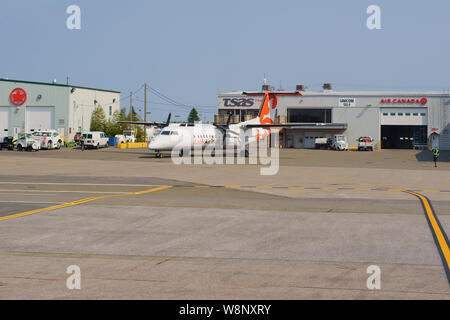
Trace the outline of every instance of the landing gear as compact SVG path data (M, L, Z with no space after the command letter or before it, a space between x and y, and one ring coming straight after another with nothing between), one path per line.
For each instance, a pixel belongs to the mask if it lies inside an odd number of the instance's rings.
M155 158L161 158L162 157L161 153L157 150L155 154Z
M249 151L246 149L242 151L241 150L240 155L243 157L248 158L249 156Z

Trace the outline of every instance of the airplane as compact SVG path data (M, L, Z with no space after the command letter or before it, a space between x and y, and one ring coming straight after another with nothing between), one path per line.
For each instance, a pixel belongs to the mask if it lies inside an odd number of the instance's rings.
M272 127L285 127L288 125L278 124L274 124L276 115L276 109L279 96L299 96L303 95L299 91L291 92L281 92L267 91L263 92L243 92L244 95L251 96L263 96L261 106L257 117L253 119L235 124L230 124L231 114L229 116L226 124L178 123L170 123L171 113L165 123L151 122L119 121L119 123L143 125L146 126L157 126L162 129L157 135L152 138L148 145L149 149L155 152L155 157L162 158L162 151L171 151L175 148L180 149L180 156L183 156L183 150L190 150L200 146L204 148L211 145L219 147L225 147L229 145L235 146L239 149L243 143L248 144L262 139L269 135ZM246 131L245 137L249 137L245 141L241 141L241 130ZM248 157L248 151L245 149L245 156Z

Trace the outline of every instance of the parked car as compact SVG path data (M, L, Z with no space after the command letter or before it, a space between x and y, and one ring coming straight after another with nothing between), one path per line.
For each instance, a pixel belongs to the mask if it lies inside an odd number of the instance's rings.
M60 149L63 143L63 139L56 130L47 130L43 131L34 131L33 136L43 137L42 142L41 149Z
M104 132L88 132L83 134L84 138L85 138L84 147L87 148L94 148L98 149L101 147L108 147L108 138Z
M373 151L374 149L374 143L372 138L367 136L365 137L360 137L358 140L358 149L359 151L364 150L368 151L366 150Z
M16 147L17 151L22 151L24 150L31 151L35 150L36 151L40 150L42 141L41 137L37 137L32 135L31 133L21 133L18 137L16 143Z

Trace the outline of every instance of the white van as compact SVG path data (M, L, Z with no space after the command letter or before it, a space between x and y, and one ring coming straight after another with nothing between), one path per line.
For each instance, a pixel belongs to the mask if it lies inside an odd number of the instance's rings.
M101 147L108 147L108 138L104 132L87 132L83 134L84 140L85 138L84 145L87 148L94 148L98 149Z

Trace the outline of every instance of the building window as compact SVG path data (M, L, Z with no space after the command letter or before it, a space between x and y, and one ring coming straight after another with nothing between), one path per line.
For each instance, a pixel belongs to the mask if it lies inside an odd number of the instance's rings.
M390 113L391 116L395 116L395 113Z
M299 109L288 109L288 122L309 123L331 123L331 109Z
M383 113L383 116L388 116L388 113Z
M112 106L109 106L109 116L112 116Z
M418 113L413 113L413 116L418 116Z
M405 113L405 116L410 116L412 114L409 113Z
M399 113L396 115L400 116L403 116L403 113Z

